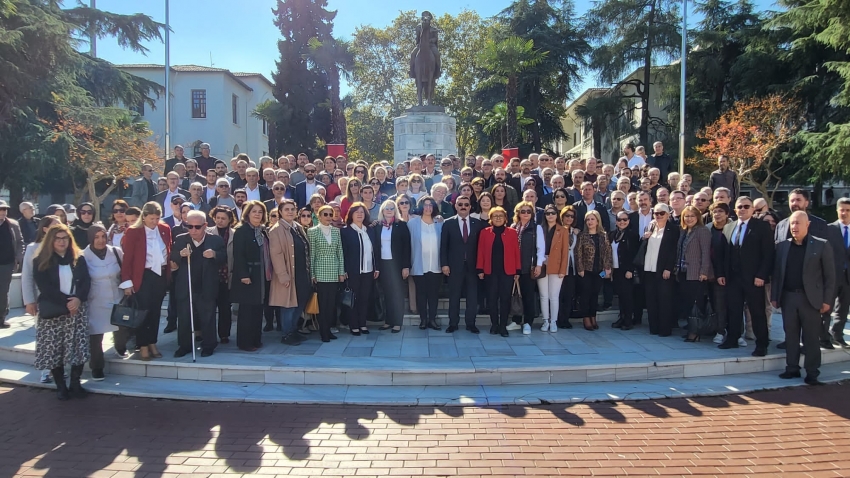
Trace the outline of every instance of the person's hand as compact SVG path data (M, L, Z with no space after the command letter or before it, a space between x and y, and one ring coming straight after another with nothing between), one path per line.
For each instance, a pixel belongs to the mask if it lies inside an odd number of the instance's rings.
M241 279L241 281L243 284L250 285L251 283L251 279L249 278L243 278L245 279Z
M670 271L666 270L664 270L662 274L662 278L665 280L667 280L669 279L671 275Z
M172 272L177 271L179 267L180 266L176 263L172 261L169 261L170 268Z
M565 274L558 274L559 279L563 279L565 276Z
M820 313L823 314L827 313L830 309L832 307L828 304L824 303L820 309Z
M583 271L579 271L578 274L580 277L584 277L585 272Z
M409 276L409 268L403 268L401 272L402 274L402 279L407 279Z
M215 251L211 249L207 249L202 254L204 258L211 259L215 258Z
M626 279L632 279L633 277L633 273L628 271L624 274L624 275Z
M283 287L288 288L290 287L291 280L287 280L283 282Z
M770 301L771 306L775 309L778 309L778 302L776 301Z
M191 249L187 243L187 246L183 249L179 253L181 257L188 258L191 254Z
M542 268L541 266L535 266L533 270L533 275L535 278L539 278L541 276Z
M81 300L75 297L72 297L67 300L67 305L69 312L74 313L76 313L79 308L81 304Z
M484 279L484 273L479 273L478 276L479 279L482 280Z
M725 286L726 285L726 281L725 277L718 277L717 280L717 284L721 286Z
M312 283L314 286L318 283L317 282L316 278L312 278Z
M699 280L700 282L705 281L708 279L707 275L703 274L700 274L699 276Z
M32 303L30 304L26 304L25 309L26 309L26 313L32 316L36 316L38 311L37 305L36 303Z
M443 266L441 269L443 274L446 276L449 276L450 274L450 267L448 266Z
M518 282L520 276L518 275L514 275L514 282Z
M373 272L373 279L377 279L379 277L380 271L377 271L377 270Z
M756 278L754 280L754 285L757 287L763 287L765 283L764 279Z
M605 269L605 278L610 278L612 274L612 273L611 269Z
M131 287L124 289L124 295L127 296L131 296L133 293L133 288Z
M651 230L648 229L644 234L643 238L645 239L649 239L650 238L652 234Z
M343 276L344 280L348 280L349 278L349 276L346 272Z
M345 274L343 275L339 275L338 278L338 282L345 282L347 275Z

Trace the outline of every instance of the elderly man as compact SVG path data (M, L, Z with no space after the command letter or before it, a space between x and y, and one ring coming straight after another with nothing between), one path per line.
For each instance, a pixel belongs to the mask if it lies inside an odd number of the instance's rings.
M21 214L21 218L18 222L20 227L22 236L25 244L29 244L34 242L37 231L38 220L34 215L35 213L33 204L29 202L21 202L19 206L19 210Z
M576 224L573 226L583 231L584 225L584 218L588 211L595 210L600 213L602 224L602 229L606 231L610 230L609 216L606 212L604 204L595 200L595 191L592 183L585 181L581 186L581 199L572 205L576 210Z
M709 178L708 185L712 190L722 187L730 191L730 202L735 200L739 195L739 185L737 173L729 168L729 159L724 155L720 155L717 161L718 165L718 169L711 173Z
M5 321L9 311L9 290L13 274L23 262L24 242L18 222L8 217L9 206L4 200L0 200L0 328L9 328Z
M230 183L232 190L244 188L247 183L247 179L246 174L249 167L248 155L241 154L236 158L239 158L236 163Z
M162 219L166 219L172 215L172 210L167 206L172 204L172 198L175 196L182 196L183 199L190 197L190 192L179 187L180 181L180 177L177 172L172 171L168 173L166 178L168 186L166 190L160 192L153 196L151 200L159 203L163 211Z
M671 170L673 164L673 160L668 154L664 152L664 147L662 142L658 141L653 144L655 154L647 158L646 162L652 167L658 169L660 173L659 177L666 178Z
M198 166L198 170L199 174L205 176L208 169L214 168L214 164L219 159L210 155L210 143L202 143L200 146L200 150L201 154L193 159L197 162Z
M171 252L172 269L177 266L173 273L174 281L174 296L178 304L178 349L173 356L177 358L190 354L194 346L193 325L195 331L200 331L202 336L201 357L209 357L217 345L217 334L215 316L216 305L219 288L219 276L220 268L227 264L227 252L222 238L207 232L206 215L199 211L191 211L187 214L185 226L188 232L176 237Z
M141 178L137 179L133 184L130 202L130 206L141 207L147 202L151 201L157 193L157 186L152 179L153 175L153 166L149 164L144 164L141 169Z
M272 192L266 186L259 184L260 174L258 169L254 168L248 168L246 171L246 184L244 188L248 199L263 202L273 197ZM311 167L315 170L315 166L313 165L308 166Z
M231 186L229 181L224 178L219 178L216 182L216 186L217 196L210 199L209 204L211 210L218 206L223 206L235 209L237 205L234 198L231 194Z
M806 384L821 385L818 379L821 360L819 342L822 316L828 313L832 306L835 294L835 267L832 247L825 240L811 235L809 231L809 219L805 211L796 211L789 217L789 230L792 238L778 243L773 270L773 287L771 293L772 306L782 308L783 325L786 335L786 371L779 375L783 379L800 378L800 347L801 331L805 354Z

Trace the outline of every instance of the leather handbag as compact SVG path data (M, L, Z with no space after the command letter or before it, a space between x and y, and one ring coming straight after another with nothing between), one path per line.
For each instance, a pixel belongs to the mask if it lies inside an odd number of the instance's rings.
M349 288L347 280L345 283L344 289L340 291L339 295L340 303L344 306L349 308L353 308L356 298L354 292Z
M312 295L305 308L305 313L314 315L319 314L319 310L317 293L314 292Z
M134 329L140 327L144 321L147 314L147 310L140 309L134 294L130 296L125 296L118 304L114 304L112 310L110 318L110 323L115 326L125 327Z
M522 296L520 291L518 282L514 282L511 299L510 316L523 316L523 310Z
M71 315L66 303L58 303L45 299L40 296L37 300L38 309L38 317L42 319L52 319L67 315ZM72 286L70 295L73 295L75 287L75 282Z

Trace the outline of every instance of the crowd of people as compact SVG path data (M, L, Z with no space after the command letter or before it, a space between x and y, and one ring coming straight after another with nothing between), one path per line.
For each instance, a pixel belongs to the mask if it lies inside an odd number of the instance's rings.
M163 299L170 295L165 333L178 332L177 358L199 350L201 357L211 356L218 345L230 343L233 309L237 315L235 346L249 353L263 347L264 332L280 331L281 342L296 347L316 332L322 342L334 341L343 326L355 337L373 333L369 321L381 320L380 331L401 332L407 296L410 312L419 315L419 329L443 330L437 304L442 293L449 297L447 334L459 331L462 313L466 332L477 334L476 315L490 315L489 333L507 337L512 330L528 336L535 327L546 334L572 328L575 317L588 332L598 331L597 315L618 300L619 316L611 326L627 332L647 321L649 334L667 337L682 327L684 341L696 342L709 333L721 349L742 347L755 340L754 356L765 356L769 341L769 319L774 309L782 306L788 363L783 378L800 377L799 354L804 347L807 382L817 384L821 347L848 346L842 335L850 301L850 198L837 201L839 220L830 224L808 213L808 191L794 189L789 198L792 215L782 220L765 200L740 195L737 178L723 156L705 188L693 189L691 176L671 171L672 160L656 142L653 156L629 143L616 164L531 153L527 158L422 155L399 164L351 162L344 156L309 159L306 154L259 158L259 166L243 153L226 163L211 156L205 143L196 159L185 158L179 145L156 184L153 167L145 164L127 199L114 201L106 226L96 221L92 204L79 204L72 222L63 206L52 205L37 219L30 203L22 203L20 223L6 218L7 204L0 202L0 285L16 264L22 264L23 295L27 312L37 317L36 367L45 371L43 381L55 380L60 399L86 395L79 382L84 363L89 362L94 381L104 379L103 333L113 332L115 353L127 358L130 339L141 361L161 358L157 343ZM132 330L110 324L111 307L125 297L146 314L140 325ZM65 386L64 366L70 365L70 385ZM829 312L837 310L832 328Z

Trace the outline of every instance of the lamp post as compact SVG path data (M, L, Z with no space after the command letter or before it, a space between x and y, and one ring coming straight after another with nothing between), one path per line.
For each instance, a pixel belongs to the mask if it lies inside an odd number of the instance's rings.
M171 147L170 146L171 109L170 88L170 35L169 0L165 0L165 133L164 137L165 145L165 159L167 160L169 156Z
M681 58L680 65L681 69L680 88L680 114L679 137L679 171L680 175L684 174L685 154L685 124L686 73L687 39L687 0L683 0L682 5L682 35Z

